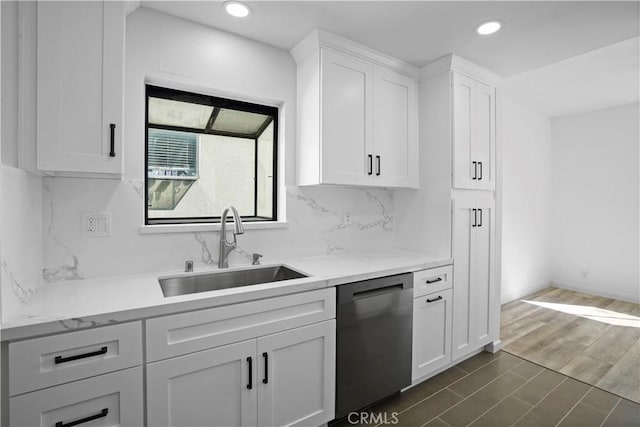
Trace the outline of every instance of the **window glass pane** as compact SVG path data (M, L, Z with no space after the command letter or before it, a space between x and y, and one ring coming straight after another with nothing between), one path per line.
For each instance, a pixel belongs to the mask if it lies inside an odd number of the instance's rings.
M148 117L149 123L160 125L174 126L198 129L204 129L206 126L213 110L213 107L205 105L165 99L159 98L149 97L149 107Z
M227 205L234 205L241 216L254 216L254 161L255 155L254 140L212 135L199 135L198 166L198 179L192 182L189 189L184 190L184 181L149 179L149 192L152 208L156 199L168 199L177 191L181 190L185 192L173 209L149 209L149 218L174 218L219 216ZM166 206L170 203L166 202L161 206Z
M257 215L263 217L273 217L273 146L274 126L272 122L258 139L258 157L257 180Z
M261 114L247 112L223 108L217 115L214 123L211 129L220 131L238 133L249 136L250 135L255 135L269 118L268 116Z
M231 205L236 208L244 220L276 220L275 213L276 192L274 186L277 170L274 164L274 152L277 146L277 108L147 85L147 97L148 113L146 150L147 176L146 219L148 224L218 222L224 208Z

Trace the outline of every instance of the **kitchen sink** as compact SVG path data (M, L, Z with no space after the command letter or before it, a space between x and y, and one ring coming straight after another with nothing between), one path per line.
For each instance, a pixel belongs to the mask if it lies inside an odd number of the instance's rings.
M165 297L218 290L288 280L309 277L299 272L282 265L275 266L219 272L185 275L162 278L158 279L160 286Z

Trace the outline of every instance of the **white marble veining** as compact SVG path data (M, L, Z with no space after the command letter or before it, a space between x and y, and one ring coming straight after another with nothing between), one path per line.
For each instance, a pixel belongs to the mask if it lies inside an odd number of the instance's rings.
M158 277L185 274L176 271L121 277L69 281L47 286L37 293L15 314L2 325L2 340L10 340L50 333L87 328L184 311L224 305L327 287L367 279L446 265L451 263L451 259L430 257L421 253L401 251L386 251L374 253L348 253L338 252L330 255L284 260L286 265L310 275L306 278L171 297L164 297L158 282ZM231 269L254 268L245 264ZM220 271L209 267L198 271Z
M117 182L103 180L44 178L44 262L43 277L46 283L147 273L168 269L180 269L188 259L195 261L195 267L217 266L219 232L198 232L155 234L140 234L139 229L144 217L144 198L139 196L144 181L132 180ZM287 187L287 227L282 229L248 230L238 238L238 247L229 258L230 264L245 264L254 252L263 253L265 262L276 262L284 258L321 255L329 253L391 248L393 240L393 200L391 191L380 189L327 188ZM112 237L89 237L81 233L81 220L83 212L112 212Z

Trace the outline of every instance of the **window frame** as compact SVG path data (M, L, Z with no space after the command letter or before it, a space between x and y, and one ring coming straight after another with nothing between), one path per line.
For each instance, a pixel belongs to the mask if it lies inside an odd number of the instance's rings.
M215 107L212 116L216 113L216 108L226 108L271 116L272 120L268 121L253 135L254 145L254 193L253 198L254 216L241 216L243 222L264 223L276 223L278 219L278 158L279 108L275 106L270 106L232 99L160 86L150 83L145 83L145 136L144 193L144 226L174 225L219 224L222 220L220 214L212 216L192 217L149 218L148 170L149 164L149 128L194 133L198 135L215 135L251 139L251 136L231 132L219 131L211 129L212 123L211 117L205 129L190 128L168 125L149 124L149 98L154 97L184 102L195 103ZM272 206L272 217L257 216L258 182L258 138L271 123L273 123Z

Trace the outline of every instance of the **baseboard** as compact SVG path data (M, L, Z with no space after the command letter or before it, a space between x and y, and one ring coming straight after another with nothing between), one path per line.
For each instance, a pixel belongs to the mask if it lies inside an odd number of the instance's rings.
M627 293L609 292L608 290L604 290L600 288L591 287L587 286L577 286L570 283L557 281L553 281L551 286L568 290L586 293L607 298L615 299L629 302L637 304L640 303L640 296Z
M531 294L546 288L554 285L550 283L546 284L534 286L527 288L519 289L513 292L507 292L501 296L501 305L502 305L515 300Z

